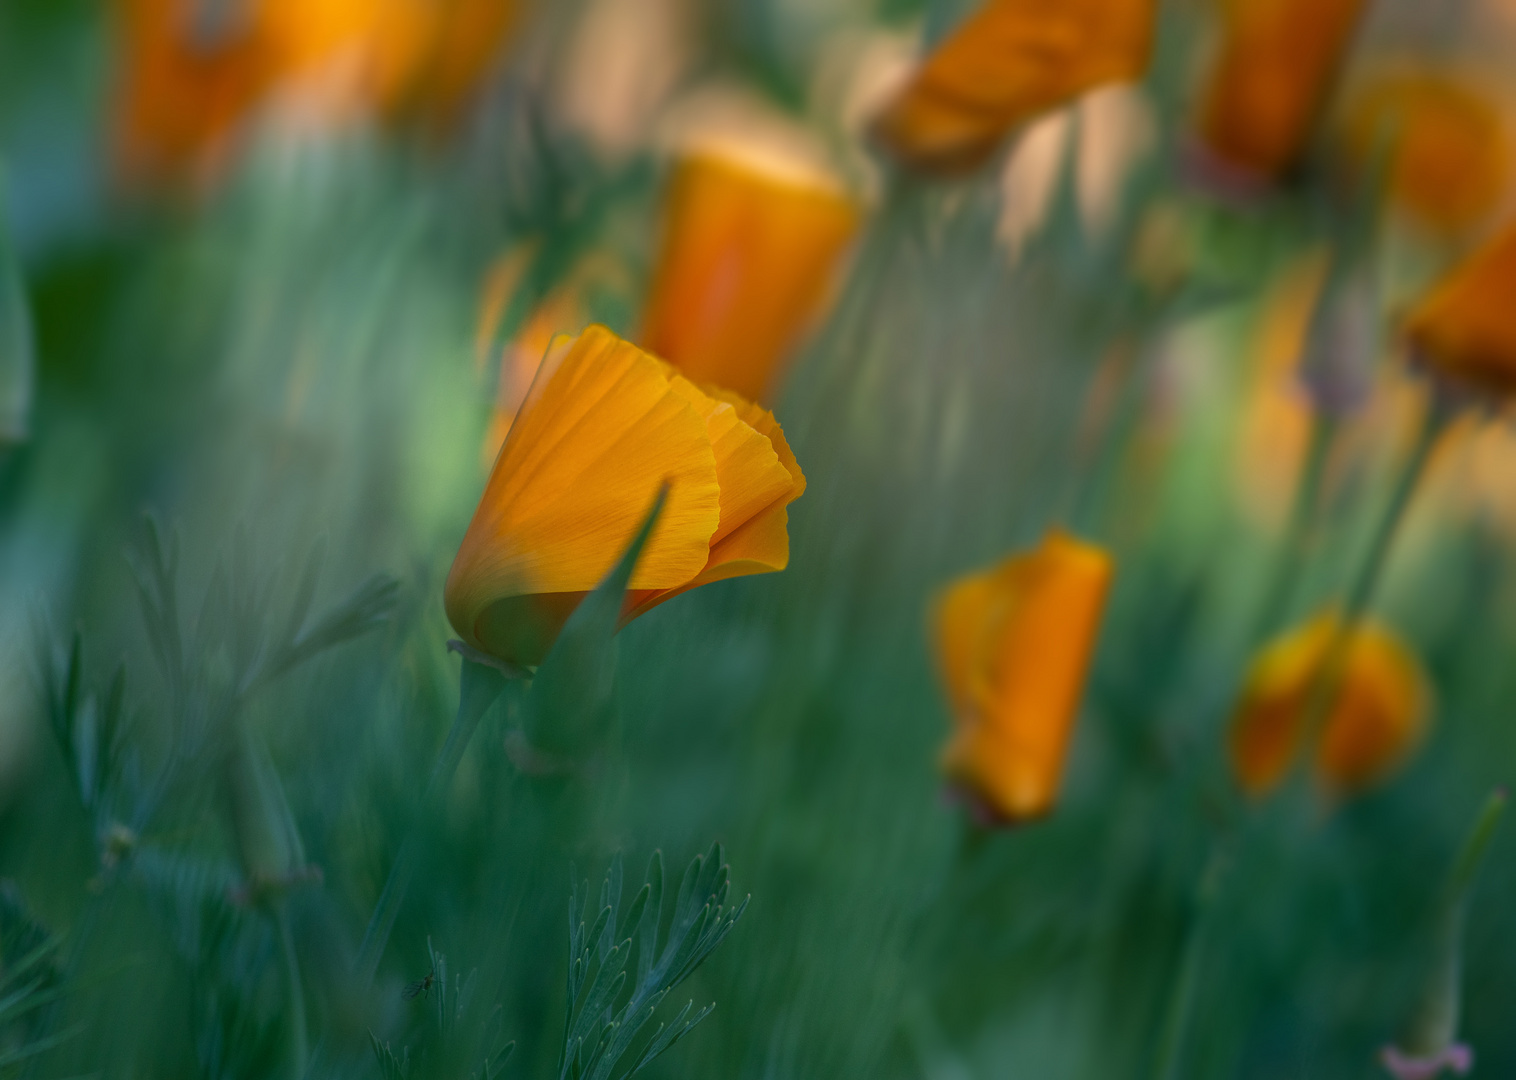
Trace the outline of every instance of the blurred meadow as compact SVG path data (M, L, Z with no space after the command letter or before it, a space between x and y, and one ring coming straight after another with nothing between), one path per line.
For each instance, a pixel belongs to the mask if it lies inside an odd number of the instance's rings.
M1136 1080L1516 1076L1516 830L1499 822L1516 760L1516 439L1503 416L1516 386L1516 5L1509 0L0 0L0 1077L650 1077Z

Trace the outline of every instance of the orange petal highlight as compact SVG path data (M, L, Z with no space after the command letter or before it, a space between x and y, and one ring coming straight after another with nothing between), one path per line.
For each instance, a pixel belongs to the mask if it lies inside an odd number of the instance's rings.
M1277 180L1295 165L1311 135L1342 58L1350 44L1366 0L1229 0L1225 7L1222 43L1202 98L1197 134L1207 150L1231 169L1257 180Z
M1390 170L1388 195L1393 206L1428 228L1448 232L1462 231L1488 216L1504 197L1510 172L1509 149L1504 120L1496 103L1476 86L1451 74L1418 69L1385 74L1360 88L1348 110L1347 142L1349 152L1361 166L1371 166L1379 154L1388 150Z
M772 416L737 397L701 391L668 365L597 325L575 338L559 338L549 349L499 455L449 575L444 596L449 619L468 644L518 664L539 664L577 603L606 575L640 526L661 484L671 484L669 499L632 575L627 605L628 619L682 591L721 577L781 568L758 561L786 538L773 536L774 515L803 489L804 481Z
M944 752L941 765L952 782L964 788L994 816L1005 821L1024 821L1050 812L1061 784L1064 761L1113 575L1112 561L1106 551L1055 530L1034 551L1015 555L987 571L962 578L946 588L937 605L935 629L940 670L957 728Z
M663 245L646 308L641 340L695 381L727 387L750 399L762 399L773 386L779 367L821 311L842 254L856 232L859 209L830 178L774 161L707 149L685 158L677 167L669 189Z
M1384 780L1403 762L1425 731L1428 699L1424 678L1412 653L1383 626L1369 622L1356 628L1346 648L1340 680L1333 704L1325 716L1314 757L1319 782L1334 794L1353 794ZM1251 666L1231 726L1230 753L1235 774L1244 790L1257 798L1277 788L1300 753L1309 708L1338 629L1338 617L1330 611L1277 639L1261 651Z
M1512 223L1454 270L1413 309L1403 329L1419 360L1445 379L1502 400L1516 392L1516 306L1511 302L1516 293L1516 222Z
M970 171L987 160L1010 130L1096 86L1139 79L1147 65L1155 9L1153 0L990 0L939 44L873 126L874 138L900 162L921 171L946 174Z

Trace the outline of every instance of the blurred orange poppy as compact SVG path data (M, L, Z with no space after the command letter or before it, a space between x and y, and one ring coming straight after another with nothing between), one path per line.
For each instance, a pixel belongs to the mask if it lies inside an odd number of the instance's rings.
M989 0L940 43L874 123L874 138L900 162L922 171L947 174L970 171L987 160L1010 130L1098 85L1139 79L1147 65L1154 15L1154 0Z
M211 169L224 156L239 124L256 105L271 83L278 49L255 18L230 20L222 27L192 27L192 0L117 0L121 54L115 121L116 150L122 171L133 181Z
M1447 275L1409 314L1404 330L1419 363L1445 379L1503 401L1516 391L1516 306L1511 302L1516 293L1516 222L1512 223Z
M642 340L649 349L673 363L690 378L727 387L748 398L761 401L773 388L779 368L826 301L842 254L856 232L859 208L830 178L773 160L706 148L680 161L669 188L663 244L645 313Z
M958 579L943 592L937 604L935 633L940 668L954 716L955 731L944 752L941 764L948 778L994 819L1016 823L1048 813L1057 799L1067 750L1113 574L1112 560L1105 551L1055 529L1032 551L1015 554L993 568Z
M1400 765L1422 736L1427 723L1428 695L1420 666L1407 647L1384 626L1369 622L1355 627L1346 645L1334 698L1324 715L1314 758L1319 780L1333 794L1352 794L1382 781ZM1300 751L1310 710L1339 630L1339 617L1330 611L1276 639L1260 651L1250 667L1231 726L1230 751L1234 771L1243 790L1256 797L1269 793L1284 779Z
M1205 149L1229 169L1255 180L1277 180L1297 163L1318 119L1331 84L1360 19L1366 0L1230 0L1225 4L1222 42L1201 101L1197 135Z
M324 123L373 112L394 115L409 110L429 120L449 121L484 74L518 18L516 0L248 0L214 25L195 0L117 0L120 17L120 86L117 125L118 152L128 177L160 178L212 169L222 160L239 128L259 109L277 97L283 114Z
M666 505L632 575L625 617L632 618L680 592L723 578L784 569L788 561L787 505L804 491L805 479L770 413L721 390L702 390L665 363L596 325L574 338L561 338L552 345L502 448L447 579L444 598L449 620L468 645L513 663L540 664L573 609L609 570L638 529L661 484L671 484Z
M1386 74L1360 88L1348 109L1347 136L1349 151L1359 163L1372 165L1380 154L1388 155L1388 196L1393 206L1428 227L1451 232L1473 226L1495 209L1506 192L1509 175L1509 149L1503 117L1495 102L1477 87L1451 73L1412 70Z

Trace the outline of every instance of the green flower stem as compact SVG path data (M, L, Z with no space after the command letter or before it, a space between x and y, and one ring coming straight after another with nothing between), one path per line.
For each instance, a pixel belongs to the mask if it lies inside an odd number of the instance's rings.
M1196 993L1209 941L1215 903L1225 878L1228 862L1223 848L1218 847L1213 852L1203 870L1194 908L1184 938L1177 967L1170 987L1153 1075L1156 1080L1178 1080L1182 1073Z
M290 1026L290 1045L292 1072L295 1080L303 1080L308 1070L310 1056L308 1026L303 985L289 917L287 901L281 900L277 906L276 920L287 984L287 998L286 1005Z
M1371 604L1395 537L1436 445L1463 403L1434 379L1431 383L1431 396L1411 450L1400 470L1387 505L1371 536L1369 545L1346 592L1341 614L1305 708L1302 745L1313 746L1340 687L1352 638Z
M1463 929L1470 890L1509 798L1504 789L1499 789L1487 798L1473 827L1465 839L1448 877L1433 926L1427 979L1403 1048L1415 1055L1431 1055L1440 1052L1456 1040L1461 1010L1462 956Z
M371 985L410 881L420 825L438 813L450 789L452 780L464 753L484 715L503 692L509 680L522 674L496 666L483 657L474 660L465 654L460 674L460 700L457 714L434 765L424 794L418 819L411 827L392 864L386 883L370 919L355 962L355 974L360 985L365 988Z
M1318 512L1327 463L1336 444L1341 428L1339 418L1314 411L1311 415L1310 437L1299 480L1294 491L1288 520L1270 572L1250 642L1261 641L1277 630L1295 593L1293 588L1295 575L1314 539L1319 523Z

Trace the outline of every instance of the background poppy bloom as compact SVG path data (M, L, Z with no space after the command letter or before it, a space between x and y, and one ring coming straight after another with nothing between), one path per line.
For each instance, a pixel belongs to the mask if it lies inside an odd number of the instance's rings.
M1424 676L1409 649L1384 626L1368 622L1353 629L1334 696L1324 715L1314 758L1319 779L1332 793L1351 794L1383 780L1402 762L1425 731L1428 710ZM1230 751L1235 774L1244 790L1255 797L1265 794L1282 782L1300 751L1315 693L1339 627L1336 614L1327 612L1264 647L1252 663L1232 723Z
M990 815L1003 821L1020 821L1048 813L1057 797L1065 757L1113 573L1111 559L1103 550L1055 530L1033 551L1013 555L991 569L959 579L944 590L936 610L936 635L940 669L954 715L955 731L941 759L945 774Z
M753 400L763 400L773 388L779 368L824 305L842 254L858 226L859 209L831 177L787 162L719 148L697 150L679 163L669 186L663 244L649 298L641 338L648 349L672 362L691 379L723 386Z
M1098 85L1139 79L1147 65L1154 14L1152 0L1069 0L1054 5L1039 0L990 0L940 43L874 124L875 139L901 163L927 172L952 173L972 170L989 158L1010 130Z
M1405 333L1420 362L1442 377L1502 401L1516 390L1516 310L1511 301L1516 292L1516 223L1506 225L1498 235L1445 277L1411 312L1405 324Z
M1322 105L1365 6L1363 0L1231 0L1225 5L1223 38L1199 107L1198 136L1206 151L1230 169L1257 180L1276 180L1295 165L1322 110Z

